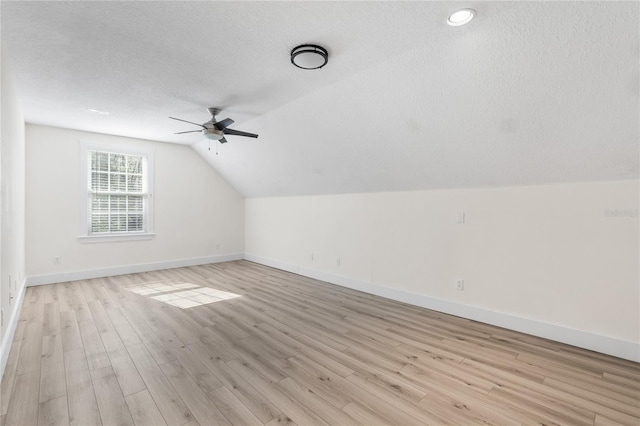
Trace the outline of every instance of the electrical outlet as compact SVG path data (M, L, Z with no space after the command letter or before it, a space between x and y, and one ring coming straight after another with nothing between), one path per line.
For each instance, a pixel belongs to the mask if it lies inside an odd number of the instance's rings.
M59 257L54 257L53 260L53 264L57 265L61 264L61 258Z
M311 254L310 258L313 263L314 260L314 253L311 253Z
M339 267L341 264L341 258L338 257L336 260L336 263Z
M464 289L464 280L462 279L457 279L455 285L456 290L461 291L465 290Z
M457 215L457 223L460 224L464 224L465 222L465 212L458 212Z

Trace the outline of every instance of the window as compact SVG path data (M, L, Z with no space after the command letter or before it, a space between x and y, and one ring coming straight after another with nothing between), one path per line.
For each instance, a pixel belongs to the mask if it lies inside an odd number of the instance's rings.
M103 241L111 241L123 239L145 239L153 237L152 228L151 175L153 154L149 152L138 152L116 147L103 147L84 144L82 148L83 168L83 191L82 238L88 242Z

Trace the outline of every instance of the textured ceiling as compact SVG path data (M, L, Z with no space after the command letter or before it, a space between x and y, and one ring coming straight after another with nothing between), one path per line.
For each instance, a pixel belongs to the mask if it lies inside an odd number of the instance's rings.
M640 2L94 2L1 2L1 40L14 70L27 122L192 145L214 168L245 196L267 196L404 190L638 178L640 103ZM198 122L208 121L208 106L225 107L219 118L231 117L237 122L231 127L261 134L258 140L230 136L228 144L210 150L200 134L172 135L194 127L168 119L170 115ZM329 64L319 71L303 71L289 64L290 48L305 42L319 43L330 51ZM471 6L479 12L475 20L463 27L450 27L444 22L452 10ZM111 112L109 116L86 113L87 108Z

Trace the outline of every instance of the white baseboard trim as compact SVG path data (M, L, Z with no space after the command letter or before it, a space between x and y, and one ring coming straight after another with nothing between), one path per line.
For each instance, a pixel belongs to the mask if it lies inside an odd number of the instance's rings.
M143 272L199 265L213 263L217 263L229 261L240 260L244 258L242 253L231 254L165 261L104 268L97 269L76 271L54 274L47 274L27 277L27 286L33 286L88 279Z
M8 321L6 332L2 340L0 348L0 378L3 377L4 372L9 355L11 347L20 315L26 289L26 279L21 284L21 289L17 294L14 301L15 307Z
M640 344L541 321L490 310L476 306L468 305L437 298L358 280L351 278L324 272L251 254L245 254L245 259L257 263L360 291L417 306L481 322L563 343L633 361L640 362Z

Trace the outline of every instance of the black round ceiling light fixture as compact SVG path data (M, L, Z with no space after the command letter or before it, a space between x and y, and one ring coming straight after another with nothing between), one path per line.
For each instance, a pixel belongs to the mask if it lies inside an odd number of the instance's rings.
M328 53L326 49L320 46L311 44L304 44L296 47L291 51L291 60L292 64L299 68L309 70L318 69L324 67L328 62Z

